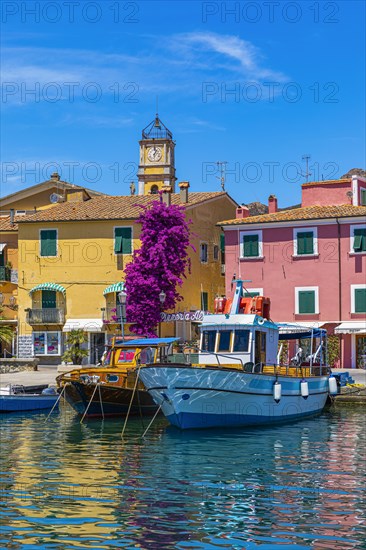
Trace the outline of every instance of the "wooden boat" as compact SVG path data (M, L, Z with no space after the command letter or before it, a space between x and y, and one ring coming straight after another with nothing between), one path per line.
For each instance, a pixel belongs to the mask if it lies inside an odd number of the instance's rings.
M127 414L128 410L130 415L151 415L156 412L157 406L141 381L137 379L137 373L141 364L157 363L164 360L171 345L178 338L153 338L124 340L116 336L106 351L104 360L100 366L79 368L58 376L56 381L66 400L78 414L90 417L123 416Z
M247 299L244 294L242 281L238 280L233 298L229 305L222 303L221 312L203 317L197 364L176 365L172 364L141 365L140 377L152 397L171 424L182 429L193 428L233 427L275 423L296 420L319 413L323 410L329 394L337 393L335 377L329 377L330 371L324 363L326 340L326 331L298 326L282 326L271 321L269 317L269 299L253 299L252 306L248 308ZM280 365L279 340L304 339L302 338L319 339L318 351L308 357L305 365L297 353L291 364ZM266 313L267 319L261 316L262 311ZM258 302L263 309L258 311Z
M38 391L29 391L26 387L19 385L9 385L0 388L0 413L6 413L28 411L35 411L51 409L58 406L58 396L57 391L53 388L45 388Z

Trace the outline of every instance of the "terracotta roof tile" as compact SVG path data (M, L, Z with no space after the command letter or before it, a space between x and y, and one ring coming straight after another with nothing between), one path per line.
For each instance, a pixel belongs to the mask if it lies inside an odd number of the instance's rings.
M330 206L311 206L300 208L291 209L269 214L265 214L257 216L251 216L241 219L226 220L218 223L217 225L227 226L232 225L253 224L258 223L262 224L274 222L281 222L288 221L322 219L341 217L350 217L354 216L366 218L366 206L340 205L332 205Z
M18 224L16 223L19 219L19 217L15 216L14 221L16 222L12 225L10 222L10 217L9 215L7 216L0 216L0 232L3 231L17 231L18 229Z
M345 178L343 179L319 181L308 182L303 184L302 183L302 187L324 185L351 183L352 182L352 178Z
M133 196L106 196L93 198L84 202L65 202L46 210L40 211L22 218L21 223L55 221L71 221L136 219L141 212L140 205L147 205L153 200L159 200L159 195L135 195ZM215 198L227 196L226 192L192 192L188 195L189 201L185 206L189 207L206 201ZM181 205L179 192L172 195L172 204Z

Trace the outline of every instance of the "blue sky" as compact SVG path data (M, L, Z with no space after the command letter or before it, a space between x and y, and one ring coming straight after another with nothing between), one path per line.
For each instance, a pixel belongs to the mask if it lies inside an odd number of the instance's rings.
M305 181L304 154L310 154L311 180L337 178L353 167L365 168L365 135L364 120L365 66L364 31L365 5L363 1L313 2L183 2L65 1L21 2L2 0L2 159L1 196L45 180L56 168L67 181L115 194L128 194L130 181L136 179L138 144L142 130L155 116L157 95L160 118L172 132L176 143L176 165L178 181L189 180L193 191L221 190L216 161L227 161L226 189L237 202L266 201L270 192L278 195L280 207L300 202L300 183Z

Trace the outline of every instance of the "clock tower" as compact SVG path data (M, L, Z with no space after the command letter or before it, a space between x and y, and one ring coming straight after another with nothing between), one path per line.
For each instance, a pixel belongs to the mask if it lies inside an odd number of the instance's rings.
M138 173L138 195L147 195L153 193L157 193L165 186L171 186L173 194L175 191L175 162L174 153L175 143L173 140L172 134L160 120L157 113L155 118L142 132L142 138L139 142L140 148L140 153Z

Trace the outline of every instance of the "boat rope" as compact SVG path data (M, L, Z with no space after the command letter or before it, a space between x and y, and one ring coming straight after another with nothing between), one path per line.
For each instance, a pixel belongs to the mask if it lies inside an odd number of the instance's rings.
M101 391L101 384L98 384L99 388L99 395L101 411L103 420L104 420L104 412L102 400Z
M47 422L53 411L59 402L65 391L66 386L69 385L69 382L66 382L63 387L61 392L48 415L46 419L45 418L45 422Z
M87 413L91 403L93 399L97 389L99 385L100 384L96 383L93 393L85 411L80 421L80 425L82 423Z
M141 363L140 362L138 369L134 386L131 398L128 409L123 427L121 434L121 438L123 439L124 434L129 416L137 386L139 379L139 375L141 367Z
M159 408L158 408L149 424L144 432L141 437L142 438L144 438L150 427L158 414L159 413L162 406L162 404L160 404Z

